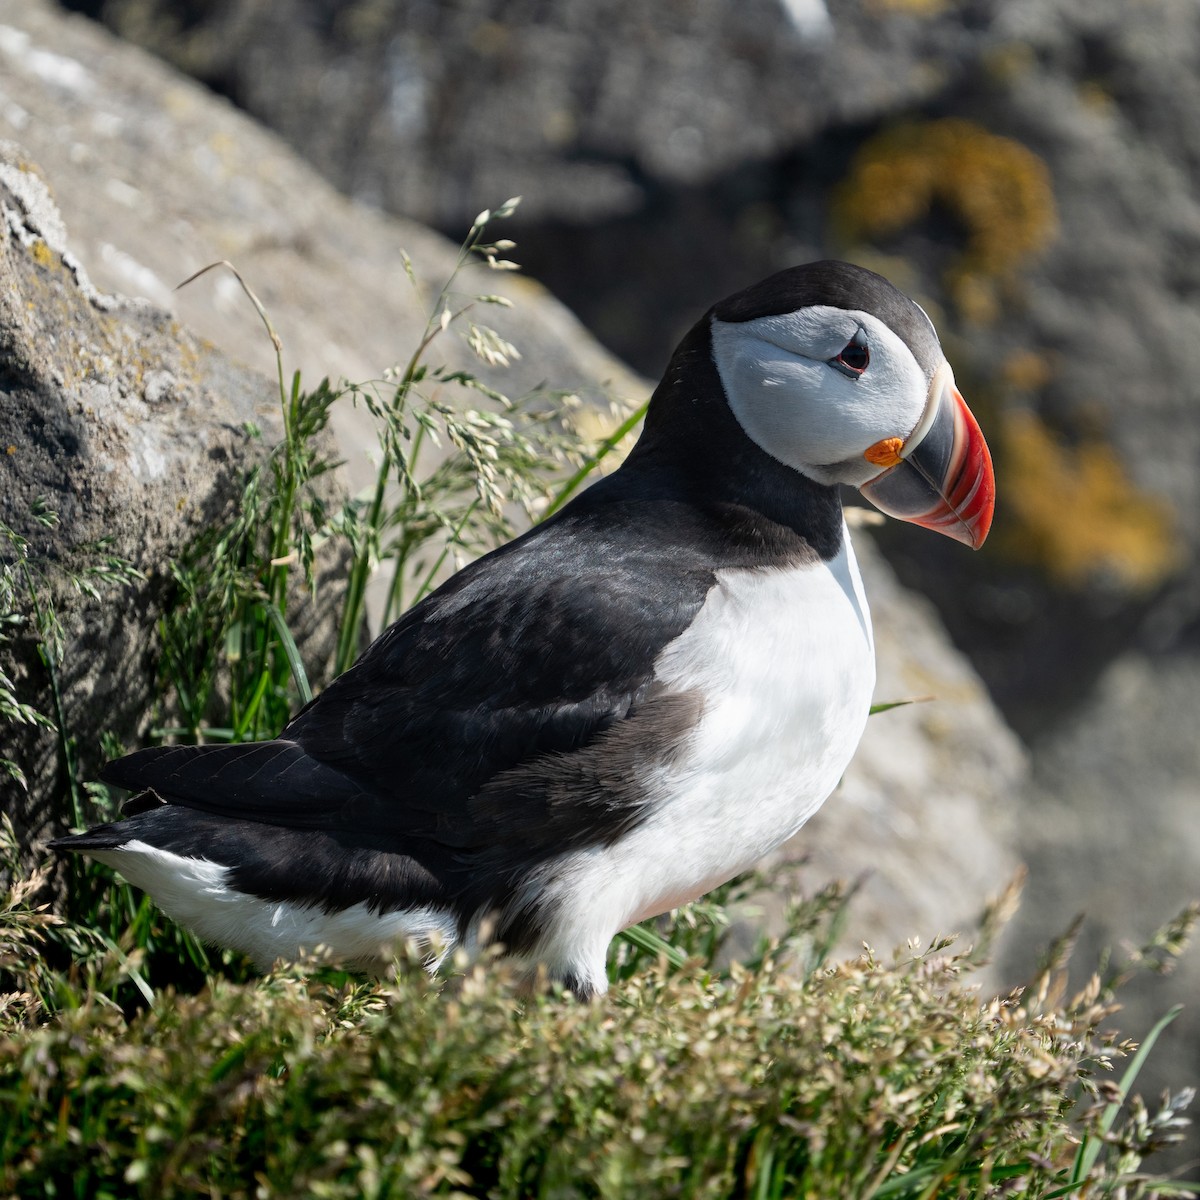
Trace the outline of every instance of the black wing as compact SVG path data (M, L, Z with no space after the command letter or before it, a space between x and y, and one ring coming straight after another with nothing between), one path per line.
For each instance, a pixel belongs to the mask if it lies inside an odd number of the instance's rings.
M170 803L222 816L326 833L359 844L412 854L414 840L492 858L517 837L529 859L591 840L605 840L627 825L641 799L635 788L589 789L587 774L612 769L621 754L648 753L655 738L678 736L696 717L695 700L654 695L653 664L660 650L690 624L713 580L713 564L705 552L683 552L669 516L656 536L637 506L608 505L600 522L591 505L535 531L468 567L388 629L355 665L293 719L278 740L254 745L152 748L107 765L103 779L133 790L151 788Z

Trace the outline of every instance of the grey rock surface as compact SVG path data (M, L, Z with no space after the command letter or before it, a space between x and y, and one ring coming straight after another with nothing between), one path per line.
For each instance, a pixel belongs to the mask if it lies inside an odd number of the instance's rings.
M31 559L48 564L40 604L55 606L63 623L66 649L61 682L64 708L84 770L97 766L101 729L136 731L143 725L155 677L148 632L155 619L167 561L201 525L224 515L238 486L240 470L262 450L244 426L278 427L270 383L205 346L161 308L99 292L71 250L62 219L38 170L17 146L4 142L0 154L0 521L29 542ZM5 806L24 838L33 841L65 817L45 800L56 792L60 756L55 738L32 726L5 724L5 755L21 765L31 787L24 793L6 774L0 781ZM66 585L63 573L96 558L81 548L104 538L111 553L134 563L148 578L112 596L102 612ZM21 696L47 714L53 711L49 682L29 637L12 632L7 670ZM48 528L33 517L39 501L58 515L57 527ZM0 542L0 558L14 560L8 538Z
M639 207L654 180L693 184L752 160L768 158L811 136L824 124L862 121L924 100L946 81L929 60L938 53L951 63L964 36L956 21L897 19L882 7L815 0L755 0L735 5L709 0L650 7L627 0L572 0L545 6L486 0L374 0L332 7L311 1L201 3L186 10L155 0L101 0L76 6L175 62L276 129L347 193L440 226L470 220L477 197L507 187L528 193L532 210L583 221ZM858 21L855 39L836 38L834 25Z
M1086 914L1076 955L1078 982L1105 948L1114 948L1118 963L1185 904L1200 900L1200 824L1197 820L1200 740L1197 736L1200 672L1195 655L1129 653L1109 664L1089 700L1061 732L1038 749L1015 843L1030 869L1027 895L1021 916L1021 939L1010 943L1004 968L1016 975L1033 967L1032 949L1063 933L1075 912ZM1150 1065L1146 1093L1193 1084L1200 1069L1200 957L1192 947L1167 985L1154 975L1142 975L1128 991L1125 1010L1113 1022L1131 1036L1142 1036L1173 1002L1185 1005L1180 1017L1167 1029Z
M848 253L893 273L935 313L962 381L977 384L1000 452L1001 483L1017 476L1021 452L1000 414L1031 411L1066 446L1106 445L1139 496L1165 505L1172 556L1140 583L1123 577L1134 551L1096 549L1094 570L1065 583L1013 505L998 512L995 549L969 565L924 540L890 539L886 550L909 582L933 597L1009 718L1024 732L1041 731L1085 695L1105 661L1137 644L1142 621L1164 602L1200 620L1196 588L1179 583L1200 556L1200 431L1193 380L1200 377L1196 267L1200 245L1199 25L1193 1L974 0L957 5L835 0L757 0L733 6L705 0L648 9L624 0L539 6L495 0L369 0L331 6L312 0L211 0L181 8L158 0L70 0L229 95L280 132L346 192L444 227L463 224L483 196L530 195L521 227L533 270L609 345L651 374L661 366L665 349L712 299L791 261ZM969 219L942 196L894 233L847 240L837 221L838 191L862 149L898 123L951 117L1018 141L1047 164L1057 209L1057 232L1042 254L999 282L994 320L959 311L946 274L970 240ZM1014 384L1010 366L1022 354L1040 360L1041 378ZM1068 520L1121 519L1083 503Z
M69 17L43 0L1 0L0 5L0 134L23 142L53 181L78 254L99 288L153 300L232 356L272 378L277 373L271 343L232 275L217 270L179 292L174 286L208 263L230 260L259 296L282 340L285 371L299 369L310 386L323 377L371 380L412 351L424 328L427 308L455 266L456 247L414 222L398 221L347 200L263 129L209 92L80 18ZM489 319L525 357L493 382L517 396L548 379L597 403L643 395L643 383L583 335L571 314L525 277L478 269L468 273L460 288L505 294L519 302L513 310L489 310ZM453 366L479 366L464 343L446 340L444 354ZM364 421L347 412L348 438L369 442ZM352 487L374 476L360 456L350 463ZM401 265L408 253L421 289L414 291ZM490 196L477 209L502 204L507 195Z
M22 136L46 167L72 227L77 254L106 285L170 295L158 285L216 256L232 257L261 293L286 344L311 376L378 372L422 326L398 262L404 248L422 273L447 268L454 247L418 226L386 218L341 198L279 143L230 107L89 23L63 16L44 3L0 0L0 51L19 42L22 53L7 60L11 72L21 71ZM859 535L878 636L881 699L935 692L941 701L873 717L861 754L823 816L787 849L789 855L814 854L813 883L873 871L852 936L885 946L911 935L929 936L966 923L1015 870L1005 822L1010 799L1024 773L1023 756L970 669L947 643L927 605L905 594L863 534ZM567 313L528 280L503 277L517 304L506 333L527 352L518 368L522 378L600 395L614 380L633 394L644 385L598 348ZM172 298L187 319L230 350L268 368L259 331L240 300L211 282ZM352 424L340 430L346 455L362 454L361 431ZM150 371L145 386L157 394L162 378Z

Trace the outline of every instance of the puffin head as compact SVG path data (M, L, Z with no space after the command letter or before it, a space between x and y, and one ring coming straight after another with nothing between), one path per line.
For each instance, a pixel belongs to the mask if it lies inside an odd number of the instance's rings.
M770 457L822 485L851 484L885 514L925 526L978 549L986 538L992 519L995 489L991 459L980 429L960 394L934 328L924 310L878 274L845 262L825 261L787 269L715 305L709 315L713 359L731 413L745 435Z

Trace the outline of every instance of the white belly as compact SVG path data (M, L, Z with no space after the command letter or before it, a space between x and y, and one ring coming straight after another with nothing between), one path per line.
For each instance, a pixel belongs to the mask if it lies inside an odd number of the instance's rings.
M664 649L656 664L656 677L672 691L701 693L706 699L702 718L682 749L649 783L653 815L615 846L583 852L560 864L558 893L571 913L563 912L566 927L592 926L604 942L618 930L695 898L746 869L795 833L835 788L859 742L868 715L875 675L872 629L857 566L847 534L841 554L830 563L787 569L721 571L693 625Z
M249 955L261 970L268 970L278 958L293 962L306 956L331 959L353 968L379 973L391 965L398 950L408 942L433 970L458 939L455 917L448 910L428 907L377 913L364 902L331 912L318 905L271 901L233 888L229 883L230 871L225 865L205 859L181 856L135 839L117 849L95 852L94 857L114 868L131 883L149 893L162 910L209 943L238 950Z

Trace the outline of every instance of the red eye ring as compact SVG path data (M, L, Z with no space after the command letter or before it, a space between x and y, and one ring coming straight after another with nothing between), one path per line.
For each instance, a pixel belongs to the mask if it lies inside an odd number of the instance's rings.
M868 367L870 360L869 350L866 345L856 340L851 340L831 362L847 373L855 377L861 376Z

